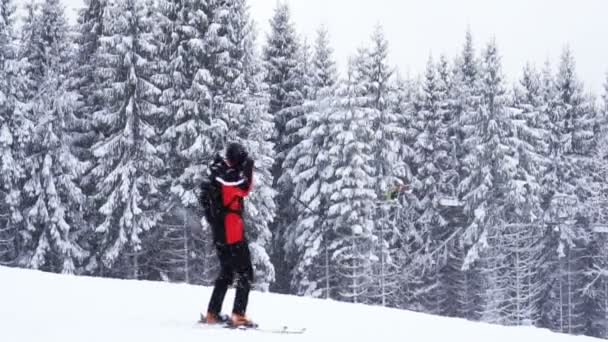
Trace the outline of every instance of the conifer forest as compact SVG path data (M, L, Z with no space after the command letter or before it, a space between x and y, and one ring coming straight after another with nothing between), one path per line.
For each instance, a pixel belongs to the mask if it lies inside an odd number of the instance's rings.
M277 3L268 35L258 34L246 0L86 0L74 24L68 20L61 0L0 0L0 265L76 275L212 285L219 269L210 231L200 212L198 190L210 162L231 140L243 144L255 161L255 187L246 202L245 225L254 265L256 290L383 306L505 325L532 325L566 333L608 338L608 80L599 94L589 92L577 76L576 55L566 46L559 60L523 65L517 80L508 83L502 69L500 46L494 40L478 43L473 30L462 32L461 52L456 55L430 55L426 68L405 75L387 61L391 46L380 25L371 28L345 66L336 64L330 30L320 26L315 37L302 37L296 30L289 6ZM24 6L22 20L16 19L17 6Z

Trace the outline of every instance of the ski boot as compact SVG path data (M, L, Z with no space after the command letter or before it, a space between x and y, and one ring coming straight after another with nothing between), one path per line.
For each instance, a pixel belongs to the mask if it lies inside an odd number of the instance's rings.
M233 313L229 323L228 324L232 327L239 328L237 327L250 328L256 328L259 326L258 325L244 315Z
M226 324L230 322L230 318L226 315L218 314L210 312L208 312L206 316L202 314L199 322L203 324L215 325L216 324Z

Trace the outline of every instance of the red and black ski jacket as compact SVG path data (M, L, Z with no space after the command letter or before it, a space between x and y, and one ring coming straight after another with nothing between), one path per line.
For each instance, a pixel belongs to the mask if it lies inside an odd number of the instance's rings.
M243 199L248 196L252 188L252 175L243 176L234 169L228 169L227 171L215 177L215 179L221 186L222 200L225 211L224 220L221 235L224 239L226 244L231 245L245 241L244 226L244 222L242 217L243 205Z

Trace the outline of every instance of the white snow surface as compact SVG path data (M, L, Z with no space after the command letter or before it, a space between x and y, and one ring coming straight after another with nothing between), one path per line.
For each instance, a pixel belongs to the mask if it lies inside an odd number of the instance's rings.
M251 293L249 315L264 327L306 327L307 331L301 335L285 335L254 331L237 331L199 326L195 323L201 310L206 307L211 289L206 287L156 282L116 280L51 274L35 271L0 267L0 342L79 342L83 341L118 342L122 341L167 342L241 341L254 342L279 341L320 341L338 338L342 341L418 341L509 342L532 341L537 342L590 341L595 339L557 334L531 327L505 327L372 306L256 292ZM234 292L230 289L224 304L224 312L231 307Z

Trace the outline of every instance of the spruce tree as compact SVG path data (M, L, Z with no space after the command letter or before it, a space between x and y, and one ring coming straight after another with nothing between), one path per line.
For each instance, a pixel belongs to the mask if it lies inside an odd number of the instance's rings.
M232 140L239 140L247 147L252 158L256 161L255 176L255 188L247 202L245 216L247 227L247 235L250 245L255 272L255 285L258 289L267 291L276 278L275 266L270 259L270 252L272 237L270 226L276 216L275 192L272 187L273 183L272 168L274 157L272 138L274 130L272 116L268 113L261 63L255 49L256 37L249 11L245 0L237 0L231 5L229 13L229 29L230 35L232 63L236 66L234 74L239 75L232 81L232 89L239 90L229 100L236 105L236 109L233 113L232 120L238 122Z
M28 84L27 98L29 113L34 124L32 136L27 147L27 160L25 167L28 171L23 189L26 196L24 214L26 227L22 233L27 251L26 260L28 267L56 272L77 273L79 264L88 255L79 244L79 236L85 228L80 209L85 199L77 181L86 167L72 154L72 139L70 129L74 123L75 94L68 90L68 80L66 76L69 66L69 52L68 27L63 8L59 0L46 0L39 9L30 7L25 27L22 55L32 57L26 69L25 79L32 82Z
M365 101L364 106L368 111L367 119L372 128L371 145L374 158L370 163L369 167L374 169L374 186L379 200L374 207L374 216L376 224L373 231L377 242L374 247L374 252L379 261L373 265L377 280L370 292L370 299L387 306L387 297L397 289L386 284L395 284L394 260L397 256L397 238L400 234L399 227L391 217L390 213L401 210L402 203L398 201L393 202L387 201L387 194L404 184L404 177L407 173L401 146L406 136L406 130L399 125L400 116L392 110L391 101L394 91L392 87L393 68L388 65L388 42L384 36L382 27L377 26L371 37L371 47L359 50L355 65L357 69L355 74L356 79L363 91L362 95Z
M304 100L304 92L298 60L300 55L300 48L293 24L291 20L289 7L285 4L279 4L270 23L271 27L263 53L265 76L269 101L268 111L273 117L275 129L272 140L275 151L275 161L272 171L273 181L273 187L277 194L277 219L274 220L272 228L273 237L272 256L277 268L277 274L276 291L286 292L289 286L289 273L294 264L294 260L287 260L285 255L286 235L291 229L298 215L297 206L292 199L294 183L290 176L290 170L294 166L285 163L286 157L290 151L302 138L296 133L304 126L302 105Z
M535 188L534 197L527 209L531 218L529 225L513 226L506 230L503 239L506 247L507 259L511 278L508 288L513 295L508 299L512 304L505 313L507 324L538 324L540 317L540 301L546 284L542 277L543 272L537 272L543 268L543 243L544 227L540 219L542 189L537 182L533 182ZM539 179L547 163L546 143L548 136L547 130L548 120L546 109L548 104L544 99L542 75L529 63L524 67L521 79L514 89L513 107L519 112L513 117L517 128L516 133L525 144L526 149L520 149L521 156L520 163L523 167L529 169L534 179Z
M298 57L297 56L298 62L297 71L300 82L299 86L301 90L301 94L304 101L310 100L314 98L314 89L313 85L314 79L314 68L312 60L313 58L312 49L307 39L305 38L300 38Z
M570 333L583 333L584 298L576 291L584 280L581 273L575 270L584 269L585 255L584 247L590 238L590 229L588 225L588 212L583 208L588 195L586 189L586 168L588 164L588 153L591 146L589 137L593 135L591 130L588 109L581 84L576 75L574 59L570 51L565 49L561 59L558 72L554 82L553 96L549 106L550 121L548 147L548 156L550 163L542 175L544 220L552 234L545 244L551 248L547 253L545 262L555 280L552 286L548 289L543 305L543 325L554 330Z
M433 58L429 57L425 74L418 114L421 125L421 131L415 144L416 156L414 160L417 170L417 181L413 190L417 197L416 206L418 213L416 224L416 229L428 242L428 253L440 246L442 239L446 239L445 232L448 223L442 216L441 201L449 195L449 184L445 181L446 167L449 163L451 147L447 137L447 127L443 119L447 113L447 88L445 82L438 73ZM442 287L439 276L440 265L436 259L430 257L426 263L421 286L418 290L420 300L426 312L440 314L441 293Z
M103 34L104 22L104 12L107 6L107 0L86 0L83 7L79 12L76 33L77 52L74 61L74 69L71 74L71 88L78 93L80 104L77 111L78 125L75 130L76 136L75 145L81 160L90 161L94 159L90 152L90 147L98 138L98 133L93 128L92 114L100 109L103 105L102 101L95 92L97 83L99 79L96 75L96 68L98 60L98 50L101 44L100 40ZM86 179L89 183L86 188L92 191L94 180Z
M286 249L297 262L291 281L291 290L298 294L330 298L332 286L335 282L332 270L333 263L329 254L329 246L328 233L331 228L326 225L327 203L331 194L327 192L327 185L333 175L331 161L328 155L334 141L329 134L329 116L334 109L336 99L334 93L337 77L336 70L328 40L328 33L323 28L318 31L311 72L313 76L312 84L314 101L305 106L305 118L306 124L298 133L303 139L290 151L287 158L294 166L291 172L295 184L294 195L297 199L300 214L292 232L286 236Z
M526 228L526 224L535 217L535 212L529 207L534 201L534 195L538 185L533 182L534 175L532 170L520 161L526 157L525 144L515 133L519 127L514 127L513 110L507 107L506 91L501 69L500 59L495 43L491 42L484 52L481 71L480 104L477 113L465 117L466 127L470 133L465 141L471 153L464 162L469 173L461 184L461 189L464 194L465 213L472 219L465 228L463 237L468 249L464 267L468 268L481 258L480 263L483 276L491 285L483 291L483 309L482 318L495 322L502 322L506 287L504 282L509 280L504 269L510 267L503 262L506 257L503 243L501 239L511 228Z
M201 222L195 197L197 186L205 172L206 164L217 153L221 153L226 141L239 141L249 149L252 157L256 160L255 189L247 203L245 212L248 237L256 273L256 284L265 289L274 278L274 270L267 253L270 236L268 226L274 215L274 203L268 164L272 159L272 143L268 141L272 128L264 111L259 64L255 51L255 35L245 0L229 2L197 2L164 1L160 3L161 30L158 34L161 42L161 75L158 80L163 93L161 100L164 120L163 153L167 159L175 160L168 172L172 185L168 190L174 208L166 214L162 229L154 233L159 234L170 230L173 237L165 236L162 240L168 253L160 259L174 260L181 265L177 276L191 282L209 284L213 282L218 265L211 239L211 231L205 222ZM199 101L201 91L203 100ZM193 26L198 21L201 25Z
M325 95L324 91L332 88L337 83L337 68L333 56L333 50L330 44L329 38L329 32L325 26L321 26L317 31L317 36L315 41L313 61L312 62L312 79L313 94L312 98L317 99Z
M161 179L159 175L165 164L159 152L158 121L159 112L157 101L160 91L152 82L156 67L154 59L158 51L151 28L148 4L138 0L129 0L111 4L100 51L101 75L103 81L98 89L106 105L94 115L97 127L103 128L107 135L92 147L97 163L92 173L98 179L97 194L103 203L98 210L102 216L95 229L99 236L99 244L96 256L102 264L102 269L113 268L110 272L101 273L138 279L140 275L139 257L146 232L155 227L161 216L159 208Z
M450 185L455 191L456 195L454 199L459 203L463 203L463 193L461 184L469 172L464 162L468 152L468 145L464 143L468 135L463 123L466 119L477 111L479 98L479 82L480 65L476 55L471 32L467 31L462 52L454 62L452 72L449 115L446 119L448 126L448 135L452 145L452 157ZM463 230L471 217L465 214L461 217L456 217L452 222L457 226L451 236L448 244L450 248L445 273L447 283L452 285L447 291L450 295L446 301L444 314L471 319L477 319L479 310L479 277L475 269L461 269L464 263L466 254L466 242L463 238Z
M75 118L71 133L73 138L72 145L75 154L81 162L86 163L87 167L83 175L79 178L78 182L86 197L82 208L86 229L85 238L83 236L84 248L93 249L96 244L92 224L100 218L94 202L97 180L90 172L96 163L96 159L93 155L91 147L98 141L103 134L102 129L94 124L94 113L102 109L104 105L103 99L97 91L98 85L101 80L99 76L99 51L104 25L104 14L108 4L106 0L87 0L79 11L74 34L76 47L75 55L71 60L72 65L70 73L69 89L78 95L78 101L74 113ZM89 271L96 272L95 259L91 258L91 264L86 267Z
M374 155L369 143L372 133L368 120L370 110L366 108L367 101L364 87L357 81L361 78L357 74L360 69L353 61L349 67L349 74L346 82L339 92L338 110L332 112L329 118L330 123L329 134L335 136L335 141L327 156L332 160L333 176L326 190L332 194L328 201L327 224L332 230L328 235L331 240L330 253L335 262L336 284L336 298L352 302L368 302L373 287L372 280L372 263L375 259L373 242L374 238L373 207L376 200L374 185L374 169L369 167Z
M29 122L24 115L23 104L18 97L21 83L18 73L21 66L17 59L17 50L15 38L15 23L14 18L15 6L12 0L1 0L0 5L0 156L0 226L0 264L7 265L16 265L18 260L18 232L23 221L20 209L22 198L21 182L23 181L24 172L22 163L25 150L24 145L24 140L30 127Z
M207 285L211 284L218 265L212 245L210 228L205 225L199 212L193 209L198 205L196 198L198 186L215 149L221 149L220 145L214 146L210 125L211 115L208 104L201 104L199 99L210 99L210 93L204 82L203 77L209 73L205 64L206 39L210 21L210 8L205 1L190 1L162 0L156 6L156 18L158 25L153 32L159 48L156 60L158 64L158 72L152 80L161 91L159 106L161 139L159 151L165 161L164 182L160 190L165 196L162 221L151 233L152 241L156 240L161 247L154 263L156 268L161 269L169 279Z

